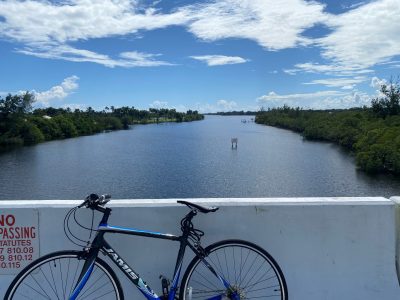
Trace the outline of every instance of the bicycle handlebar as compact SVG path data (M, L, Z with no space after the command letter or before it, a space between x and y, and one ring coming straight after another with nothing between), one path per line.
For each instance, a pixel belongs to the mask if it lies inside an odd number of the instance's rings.
M99 196L96 194L91 194L86 197L84 202L79 205L78 208L86 207L87 208L95 209L99 206L103 206L111 200L111 195L107 194L106 194Z

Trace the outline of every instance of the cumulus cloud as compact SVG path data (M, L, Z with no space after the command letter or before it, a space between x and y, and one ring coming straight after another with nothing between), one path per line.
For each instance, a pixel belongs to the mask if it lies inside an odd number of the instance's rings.
M379 91L382 85L386 85L387 83L388 82L384 79L379 79L379 78L375 76L371 78L371 81L370 86L374 88L375 90Z
M324 6L315 2L310 2L299 0L282 0L278 2L271 0L224 0L207 2L199 4L182 6L169 13L162 14L152 5L146 6L138 1L128 0L69 0L55 4L49 1L32 1L5 0L0 3L0 16L6 20L0 24L0 34L11 39L30 44L38 43L57 44L66 44L73 41L124 35L137 33L142 30L152 30L174 25L187 26L188 30L202 40L215 40L227 38L244 38L253 40L268 49L276 50L295 46L299 44L309 44L311 40L301 35L304 30L325 19L323 11ZM284 19L286 26L281 26Z
M55 4L49 1L32 1L5 0L0 3L0 15L7 21L2 23L0 29L2 35L25 43L52 43L65 44L66 42L99 38L136 33L140 30L151 30L161 28L166 26L184 24L188 18L181 12L176 12L169 14L161 14L151 7L144 9L137 1L125 0L114 1L110 0L69 0Z
M227 100L221 99L215 102L211 103L196 103L193 108L201 113L209 113L224 112L236 110L245 110L245 111L249 110L254 111L258 110L258 106L241 106L236 102L231 100Z
M217 107L221 109L223 110L221 111L230 111L236 109L238 105L237 104L235 101L223 100L222 99L217 101Z
M169 105L167 101L164 101L156 100L149 104L149 108L161 109L163 108L174 109L178 112L185 112L190 109L186 106L181 104L175 105Z
M324 5L315 1L293 0L213 0L177 7L166 14L156 9L156 4L132 0L67 0L63 1L3 0L0 4L0 38L19 42L18 52L44 58L61 59L78 62L91 62L110 67L129 67L171 65L171 63L157 59L157 55L132 51L120 53L114 57L91 50L76 48L73 43L92 39L131 35L175 25L184 27L196 37L205 41L214 41L231 38L251 39L265 49L273 51L307 45L320 47L325 64L316 64L309 61L284 71L292 75L298 72L315 72L345 75L362 74L374 65L389 62L400 53L400 23L398 19L400 12L400 6L397 0L362 1L347 7L348 11L333 15L324 11ZM332 31L321 38L312 38L304 35L305 30L319 24L326 26ZM210 65L244 62L242 58L211 57L202 59Z
M138 1L122 0L118 1L108 0L71 0L56 4L49 1L28 1L6 0L0 2L0 17L5 20L0 23L0 37L16 41L24 45L17 52L42 58L59 59L77 62L90 62L102 64L109 67L119 66L124 67L171 65L167 62L155 60L156 55L137 52L123 52L116 58L112 58L107 55L83 49L78 49L71 46L71 42L80 41L96 38L102 38L114 36L121 36L136 33L140 30L151 30L167 26L183 24L188 18L179 12L168 14L160 14L153 8L142 9Z
M61 100L65 98L76 90L79 86L77 82L80 78L74 75L69 77L65 78L61 84L53 87L46 91L40 92L33 91L34 96L35 94L36 103L45 106L49 106L50 102L56 100Z
M45 58L62 59L79 62L88 61L102 64L106 66L123 66L128 67L166 65L165 61L161 63L150 62L140 63L131 63L131 56L127 60L113 59L105 55L83 49L76 49L71 46L71 42L82 41L92 39L137 34L141 31L158 29L174 25L184 26L197 37L203 40L212 41L228 38L243 38L253 40L265 48L271 50L277 50L311 43L310 39L301 35L303 31L324 19L323 5L313 2L308 2L300 0L283 0L278 3L272 0L226 0L214 1L179 7L169 13L162 13L151 4L146 5L141 2L132 0L68 0L56 4L49 1L32 1L5 0L0 2L0 16L4 21L0 23L0 36L16 41L24 45L18 52ZM237 58L228 60L220 58L220 64L245 62ZM212 65L218 65L219 59L215 58L216 63ZM282 26L282 20L285 20L285 26Z
M323 57L341 66L347 66L358 69L368 68L376 64L388 61L395 56L400 54L400 24L399 20L400 10L399 0L381 0L371 2L339 15L333 15L328 18L325 23L334 31L326 36L318 39L317 43L322 47L322 53Z
M257 99L257 103L262 107L267 108L272 108L281 107L286 104L292 107L301 107L307 109L333 109L344 108L359 107L370 104L371 97L365 93L357 91L347 92L332 90L329 91L319 91L312 93L307 93L287 94L281 95L272 91L267 94L262 96Z
M202 56L189 56L192 58L207 63L208 66L214 66L230 64L239 64L247 62L248 60L238 56L234 56L214 55L204 55Z
M150 108L154 108L159 109L164 108L168 108L168 102L166 101L162 101L156 100L154 101L150 104L149 105Z
M373 72L370 68L376 65L383 64L393 64L393 59L400 54L400 23L398 22L400 13L400 6L398 0L377 0L379 1L360 2L346 8L351 10L344 13L336 15L325 13L325 19L321 22L333 31L323 37L313 40L313 44L321 48L321 56L325 60L325 64L321 64L310 62L297 64L291 69L284 70L286 74L294 75L300 72L322 73L331 75L350 76L364 74Z
M214 41L227 38L243 38L252 40L269 50L276 50L309 44L312 42L301 34L304 30L325 19L323 12L324 6L318 3L312 1L308 2L299 0L283 0L279 1L271 0L220 0L205 3L187 6L179 10L192 18L187 25L189 31L199 38L208 41Z

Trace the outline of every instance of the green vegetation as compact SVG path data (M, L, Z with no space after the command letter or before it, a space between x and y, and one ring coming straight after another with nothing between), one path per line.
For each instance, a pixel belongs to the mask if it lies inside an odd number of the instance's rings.
M128 129L130 125L137 124L143 124L165 122L184 122L204 119L204 116L195 111L190 110L185 113L178 112L174 109L158 109L152 108L148 110L139 110L132 107L126 107L116 108L112 106L101 111L96 111L89 107L85 111L77 109L73 111L69 108L65 109L61 108L56 109L52 107L32 110L32 106L34 102L34 95L28 93L17 95L7 95L4 99L0 97L0 149L4 150L12 147L26 145L31 145L45 141L68 138L85 135L91 135L99 132L123 129Z
M336 143L351 151L355 155L357 164L361 169L369 173L389 173L400 175L400 89L398 84L392 82L388 85L382 85L381 90L383 96L372 100L372 108L357 108L345 110L327 110L323 111L305 110L298 108L291 108L287 106L258 113L256 117L257 123L288 129L301 133L306 139L327 141Z

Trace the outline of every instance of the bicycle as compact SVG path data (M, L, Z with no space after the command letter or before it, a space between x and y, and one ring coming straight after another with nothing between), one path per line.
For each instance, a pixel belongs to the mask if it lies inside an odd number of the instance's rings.
M148 300L181 300L204 299L210 300L233 299L253 299L262 298L288 300L288 293L286 283L282 271L272 256L259 246L243 240L225 240L211 244L203 249L200 242L204 232L193 227L192 219L199 213L208 213L217 211L219 207L207 207L185 201L176 202L186 205L190 210L181 221L181 236L109 225L108 220L112 210L104 205L110 201L111 196L90 194L83 203L69 211L64 220L64 229L66 234L72 234L68 226L70 217L75 214L77 209L84 207L92 209L92 227L87 229L93 230L93 222L94 210L103 214L94 237L88 245L81 251L72 250L55 252L44 256L33 262L21 271L9 286L4 299L47 299L68 300L83 299L124 299L123 291L119 280L112 268L98 256L100 252L109 257L114 264L121 270ZM172 281L161 277L162 295L158 296L145 282L108 243L103 236L107 233L113 233L140 236L175 241L180 243ZM185 251L188 246L195 255L189 264L178 287Z

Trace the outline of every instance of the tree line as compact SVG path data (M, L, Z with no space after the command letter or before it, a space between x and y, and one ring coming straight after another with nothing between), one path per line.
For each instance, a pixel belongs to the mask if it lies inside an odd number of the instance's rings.
M165 122L185 122L205 119L204 116L195 110L188 110L186 113L178 112L174 109L162 109L151 108L148 110L140 110L133 107L126 106L118 108L112 106L106 107L101 111L96 111L89 106L86 110L65 108L55 108L51 107L45 108L32 109L35 99L32 93L27 92L23 94L8 95L4 98L0 97L0 149L4 150L15 146L30 145L50 140L70 138L85 135L90 135L101 132L114 130L127 129L134 124L141 124Z
M381 86L381 96L373 99L371 107L356 108L344 110L304 110L298 107L294 108L286 106L259 112L256 117L257 123L288 129L301 133L307 139L333 142L340 145L354 153L358 167L369 173L390 173L400 175L400 88L399 84L392 82Z

